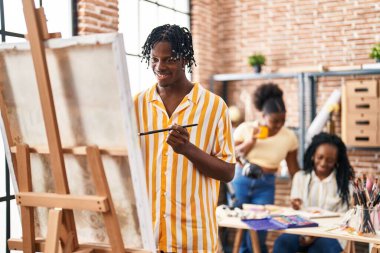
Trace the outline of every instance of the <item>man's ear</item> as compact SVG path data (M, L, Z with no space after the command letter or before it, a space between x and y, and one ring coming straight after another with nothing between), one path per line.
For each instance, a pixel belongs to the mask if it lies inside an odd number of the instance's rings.
M186 66L188 62L187 60L182 60L182 65L181 63L182 67L182 70L185 71L186 70Z
M182 58L181 63L182 61L182 68L185 68L186 66L189 62L189 61Z

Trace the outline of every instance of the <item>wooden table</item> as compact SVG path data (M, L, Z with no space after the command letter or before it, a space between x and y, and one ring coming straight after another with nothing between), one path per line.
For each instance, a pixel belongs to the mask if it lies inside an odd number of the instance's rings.
M347 253L351 253L355 252L354 246L353 242L358 241L358 242L373 243L374 245L370 253L380 253L380 235L368 236L362 236L350 234L344 231L332 230L331 229L339 226L340 217L335 217L333 218L318 218L310 219L319 224L319 227L300 228L296 228L281 230L280 232L291 234L303 235L330 238L347 240L349 244L346 250ZM226 218L218 219L218 223L220 227L234 228L238 229L234 244L234 253L238 250L241 242L243 230L248 229L250 233L253 248L255 253L261 253L258 239L256 231L252 230L243 222L239 218L231 217Z

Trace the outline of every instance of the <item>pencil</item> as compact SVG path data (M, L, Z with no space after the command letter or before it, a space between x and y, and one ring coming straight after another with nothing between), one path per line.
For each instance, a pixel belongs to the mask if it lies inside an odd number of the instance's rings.
M139 137L140 136L151 134L162 132L169 131L173 129L171 128L166 128L164 129L154 130L146 132L138 133ZM195 123L197 124L182 125L181 127L185 128L190 127L196 126L199 124Z

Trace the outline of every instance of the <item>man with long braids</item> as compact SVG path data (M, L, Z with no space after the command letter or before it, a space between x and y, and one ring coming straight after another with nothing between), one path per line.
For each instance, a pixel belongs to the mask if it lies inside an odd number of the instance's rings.
M134 102L139 131L141 132L172 127L171 131L142 136L140 140L146 167L147 188L152 212L152 219L158 249L162 252L217 252L217 223L215 213L219 189L219 181L229 182L233 178L235 161L232 141L231 126L226 104L221 98L206 90L198 83L193 83L187 79L185 74L186 66L190 72L195 62L191 34L188 29L174 25L163 25L152 30L143 47L142 56L151 67L157 79L157 83L147 90L136 95ZM180 127L189 124L199 124L190 128Z

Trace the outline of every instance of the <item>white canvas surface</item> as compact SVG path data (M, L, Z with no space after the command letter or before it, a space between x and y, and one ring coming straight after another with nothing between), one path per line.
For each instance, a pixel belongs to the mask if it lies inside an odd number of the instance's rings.
M151 213L147 198L144 168L137 137L137 131L132 98L130 92L122 35L118 34L105 34L61 39L50 40L46 44L47 60L61 141L63 147L97 145L101 148L126 149L129 157L102 155L102 160L121 228L125 246L155 250L150 214ZM24 143L32 147L48 147L41 107L31 54L27 43L20 44L0 44L0 84L9 120L13 144ZM65 154L64 158L70 190L73 195L94 195L95 191L92 179L87 166L86 157ZM74 211L79 243L87 242L108 243L108 237L100 214L84 211ZM55 192L48 155L32 154L31 161L33 188L34 192ZM39 208L35 215L37 236L46 236L47 209ZM6 147L7 159L11 165L9 147ZM5 140L5 129L2 121L2 133Z

